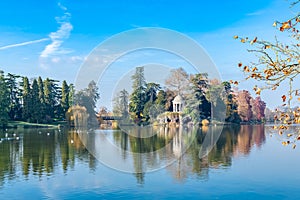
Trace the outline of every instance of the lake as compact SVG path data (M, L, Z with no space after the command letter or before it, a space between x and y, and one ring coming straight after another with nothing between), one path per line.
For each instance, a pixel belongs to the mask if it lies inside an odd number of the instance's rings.
M300 199L300 146L295 149L290 146L282 146L280 137L275 134L271 137L271 126L255 125L242 125L240 126L225 126L217 142L207 156L199 158L201 147L209 132L203 128L192 128L188 129L174 128L158 128L126 134L120 131L106 130L85 131L81 130L37 129L11 129L0 132L0 199L112 199L116 198L133 199L185 199L189 198L196 199ZM135 134L143 135L146 137L135 137Z

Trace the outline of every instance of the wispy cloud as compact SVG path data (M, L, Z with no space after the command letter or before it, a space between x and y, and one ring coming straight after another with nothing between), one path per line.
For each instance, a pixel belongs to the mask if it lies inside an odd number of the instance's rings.
M0 50L4 50L16 47L24 46L33 44L42 42L50 40L49 38L44 38L42 39L35 40L19 43L13 44L0 47Z
M53 32L50 33L49 36L51 43L47 45L40 55L41 58L46 58L53 55L62 54L68 53L69 51L64 50L66 49L61 49L61 45L63 44L64 40L68 39L73 28L72 24L70 22L71 13L67 12L67 8L65 7L60 3L58 3L58 6L64 11L64 15L61 17L56 17L56 20L59 25L60 25L57 31Z
M260 10L255 12L249 13L245 14L248 16L258 16L263 14L267 11L263 10Z

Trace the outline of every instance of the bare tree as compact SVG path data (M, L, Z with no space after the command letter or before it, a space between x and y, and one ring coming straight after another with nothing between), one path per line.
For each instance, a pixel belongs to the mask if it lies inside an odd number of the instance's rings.
M183 68L179 67L181 68L171 70L171 72L169 76L166 80L165 82L166 88L174 92L178 95L182 95L184 96L189 83L189 76L186 71Z

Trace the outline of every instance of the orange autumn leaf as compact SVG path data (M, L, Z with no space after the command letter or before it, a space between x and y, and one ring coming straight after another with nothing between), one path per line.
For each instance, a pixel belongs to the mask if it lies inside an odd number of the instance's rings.
M290 22L284 22L280 28L280 32L281 30L282 32L286 29L292 28L291 27Z
M287 101L286 100L286 96L284 95L281 97L283 102Z
M235 34L234 39L238 39L238 36L236 35Z
M242 65L242 63L240 63L239 62L238 67L241 67Z
M258 95L260 95L261 91L261 89L259 88L257 88L256 93Z
M256 67L255 66L252 70L252 72L257 71L259 69Z
M252 44L253 44L257 42L257 37L256 37L249 43Z

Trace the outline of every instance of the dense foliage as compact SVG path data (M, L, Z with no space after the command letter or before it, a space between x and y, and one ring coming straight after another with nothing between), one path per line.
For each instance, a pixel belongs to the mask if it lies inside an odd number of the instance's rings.
M216 80L210 80L207 74L202 73L196 74L189 74L182 68L175 69L171 71L170 75L166 80L164 89L160 84L151 82L147 84L144 74L144 67L138 67L132 77L132 93L130 94L124 89L114 98L114 114L118 116L125 116L129 115L134 122L139 125L146 125L156 120L156 117L165 112L173 112L173 100L178 95L182 96L184 100L184 108L182 113L183 117L188 116L195 123L199 122L204 119L220 121L224 118L226 122L236 123L245 122L261 122L265 121L265 112L266 104L258 97L253 99L248 91L241 91L233 90L230 82L226 82L220 83Z
M66 112L70 106L70 102L69 100L73 95L71 90L69 89L73 85L68 85L66 81L63 81L62 88L59 84L59 81L47 78L43 81L41 77L33 78L30 82L28 77L22 77L18 75L8 73L6 75L1 70L0 77L0 113L0 126L6 126L9 120L15 121L16 120L37 123L50 123L54 121L64 120Z

